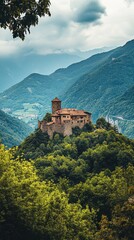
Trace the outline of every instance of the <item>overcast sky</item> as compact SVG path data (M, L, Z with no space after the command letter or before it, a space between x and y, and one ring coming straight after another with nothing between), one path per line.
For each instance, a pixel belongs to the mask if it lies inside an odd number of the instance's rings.
M41 18L38 26L31 28L31 34L26 36L25 42L19 39L13 40L11 34L8 30L4 30L0 29L0 56L4 55L8 55L15 54L19 52L33 52L41 54L46 54L56 52L70 52L74 50L74 49L78 50L85 51L97 48L106 47L115 47L121 45L130 40L134 38L134 0L51 0L51 7L50 9L52 16L50 17Z

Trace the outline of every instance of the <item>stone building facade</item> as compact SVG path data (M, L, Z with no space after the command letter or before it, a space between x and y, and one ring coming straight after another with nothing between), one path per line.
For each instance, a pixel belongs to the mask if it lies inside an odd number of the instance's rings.
M50 122L42 121L38 121L38 129L39 127L42 131L43 132L47 132L50 137L51 138L52 138L54 133L56 132L57 133L63 134L63 136L68 136L72 134L72 129L76 127L83 128L85 124L92 122L91 121L91 113L87 112L83 110L80 110L68 108L61 108L61 102L58 98L54 98L56 99L52 100L52 121Z

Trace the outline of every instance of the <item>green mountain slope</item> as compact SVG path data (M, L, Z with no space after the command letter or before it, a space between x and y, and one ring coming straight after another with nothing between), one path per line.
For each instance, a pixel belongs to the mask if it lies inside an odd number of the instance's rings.
M126 135L132 138L134 138L134 102L134 86L132 87L124 93L121 97L117 98L115 102L114 101L111 107L109 104L109 111L107 117L116 121L121 131L122 132Z
M116 100L110 108L109 110L109 114L111 115L115 115L122 116L123 119L134 120L134 110L133 112L134 106L134 86L132 87L126 91L123 95Z
M23 122L17 119L12 117L0 110L0 139L2 143L3 143L8 147L10 147L18 145L22 142L27 135L29 135L32 130L32 129Z
M115 99L122 95L131 87L133 86L134 82L134 40L129 42L124 46L115 50L110 56L105 63L100 64L99 67L95 68L94 71L88 73L84 75L64 94L63 99L66 105L70 107L75 107L85 109L93 113L93 119L96 119L98 116L108 113L110 107L114 103ZM131 116L132 109L129 109L130 114ZM122 108L121 103L119 108Z
M7 111L12 115L21 118L31 126L37 126L37 118L42 118L45 113L50 110L50 103L53 97L58 96L64 93L78 78L80 76L87 72L91 71L108 58L112 51L108 51L110 52L95 55L88 59L72 65L67 68L63 69L59 69L49 76L45 75L36 74L32 74L19 83L13 86L7 90L0 94L0 106L2 110Z

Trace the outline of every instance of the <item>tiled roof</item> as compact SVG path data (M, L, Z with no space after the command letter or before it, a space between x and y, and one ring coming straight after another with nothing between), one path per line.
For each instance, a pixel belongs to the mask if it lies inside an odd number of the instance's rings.
M60 100L56 97L51 101L54 102L61 102L61 100Z
M64 115L79 116L86 116L86 113L82 110L72 109L64 108L66 109L61 109L56 111L56 114L60 115Z

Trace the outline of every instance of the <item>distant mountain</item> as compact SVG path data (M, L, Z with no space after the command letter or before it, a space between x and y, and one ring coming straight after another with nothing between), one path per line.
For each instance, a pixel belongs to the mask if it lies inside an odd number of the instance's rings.
M16 146L17 145L21 143L26 137L27 136L31 133L32 129L23 122L18 119L14 118L0 110L0 141L6 145L8 147Z
M0 92L1 92L7 89L13 85L19 82L27 76L33 72L43 74L49 74L53 72L57 69L61 67L66 67L75 62L77 62L83 59L83 58L73 54L60 53L54 54L44 55L32 54L28 54L24 53L26 54L21 54L3 58L4 57L0 57L0 70L1 78L0 76L1 81Z
M41 119L46 112L50 110L50 103L53 97L58 96L64 93L79 77L87 72L91 71L98 66L108 58L112 51L109 52L95 55L88 59L82 61L78 63L73 64L66 68L59 69L49 76L45 75L37 74L32 74L19 83L13 86L7 90L0 94L0 105L1 109L13 116L19 117L29 124L32 127L37 125L37 119L39 118Z

